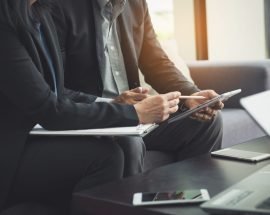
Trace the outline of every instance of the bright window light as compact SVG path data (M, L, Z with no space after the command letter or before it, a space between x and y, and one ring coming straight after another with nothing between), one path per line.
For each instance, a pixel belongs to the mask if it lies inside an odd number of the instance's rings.
M173 9L173 4L172 0L147 0L149 7L150 9L151 7L151 11L156 12L172 11Z
M158 37L161 40L168 40L173 38L174 36L174 27L173 6L173 0L147 0L148 5L149 7L149 11L151 16L152 22Z

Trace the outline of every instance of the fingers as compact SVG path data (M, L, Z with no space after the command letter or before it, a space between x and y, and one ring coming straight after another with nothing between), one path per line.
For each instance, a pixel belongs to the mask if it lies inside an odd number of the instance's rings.
M136 93L133 91L126 91L124 92L119 96L114 99L117 103L132 104L136 104L136 103L145 99L149 96L148 94Z
M199 92L202 93L207 97L210 99L213 98L217 97L219 94L218 94L213 90L206 90Z
M168 105L168 113L169 115L176 112L178 109L179 108L178 105L180 101L179 96L180 98L181 93L176 91L177 92L171 92L163 95L165 99L166 101L167 99Z
M142 87L142 93L144 94L148 94L149 93L149 89L145 87Z
M142 93L142 87L136 87L138 88L131 89L130 92L138 93Z
M194 114L192 118L197 120L200 121L209 121L214 117L212 116L207 115L209 114L201 113L197 112L197 113Z
M134 100L139 101L140 101L148 97L146 94L131 93L130 93L129 97Z
M203 110L204 111L197 112L194 114L193 114L192 118L197 120L200 121L207 121L211 120L217 115L218 111L214 109L208 107Z
M213 90L204 90L200 91L196 93L192 94L193 95L203 96L207 98L207 99L211 99L216 97L219 95Z
M181 93L176 91L175 92L171 92L163 95L164 96L166 100L171 101L169 100L179 99L179 98L181 95Z
M213 90L205 90L198 92L191 95L199 95L204 96L208 99L211 99L216 97L220 94L218 94ZM212 106L210 107L216 110L220 110L223 109L224 105L223 102L219 101Z
M136 88L135 88L131 90L129 91L131 92L138 93L142 94L140 93L144 94L147 94L149 91L149 89L145 87L138 87Z
M179 107L177 104L176 106L169 108L169 112L168 113L169 115L174 113L178 111Z
M210 116L210 117L216 114L217 110L214 109L209 107L207 107L201 112L203 113Z
M169 108L174 108L172 107L178 106L178 105L180 101L179 99L175 99L168 101L168 104Z
M220 101L218 102L217 102L213 108L217 110L220 110L224 108L224 103Z
M151 96L135 104L134 106L138 115L138 116L140 123L158 123L163 121L167 119L171 115L169 114L175 113L178 109L179 99L180 93L178 92L174 92L170 93L161 95ZM145 94L141 94L139 95L143 95Z

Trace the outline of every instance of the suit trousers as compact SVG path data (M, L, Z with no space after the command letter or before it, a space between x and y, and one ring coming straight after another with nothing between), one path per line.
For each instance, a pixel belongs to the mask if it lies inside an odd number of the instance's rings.
M222 118L219 112L211 121L201 122L188 117L170 124L163 123L153 131L143 138L137 137L133 137L117 138L120 145L124 152L125 161L124 176L129 176L134 175L143 171L145 150L154 150L168 153L172 155L175 161L180 161L216 150L221 148L222 138Z
M123 174L124 162L123 152L121 148L109 138L79 137L53 137L43 136L36 137L30 136L26 144L24 153L23 153L7 203L7 207L17 204L26 203L41 204L58 209L60 214L68 214L69 204L73 193L85 189L89 189L95 186L108 182L122 178Z

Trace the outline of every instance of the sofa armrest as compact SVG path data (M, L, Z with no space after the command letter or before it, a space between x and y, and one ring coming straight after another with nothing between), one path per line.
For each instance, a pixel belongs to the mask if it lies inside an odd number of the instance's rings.
M240 98L270 89L270 60L261 60L263 61L243 62L223 62L201 61L192 62L188 63L192 78L197 86L201 89L214 89L216 92L221 93L232 90L240 88L242 89L242 93L232 98L226 102L226 108L241 108L239 101Z

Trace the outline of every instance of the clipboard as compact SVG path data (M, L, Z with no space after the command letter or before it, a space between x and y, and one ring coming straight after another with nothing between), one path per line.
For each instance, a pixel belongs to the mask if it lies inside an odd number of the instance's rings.
M180 113L173 117L167 120L168 125L169 124L182 119L193 114L193 113L197 112L202 109L209 106L213 105L219 101L223 101L227 100L231 97L235 95L240 93L242 91L241 89L237 89L237 90L230 91L222 94L216 97L201 104L196 107Z

